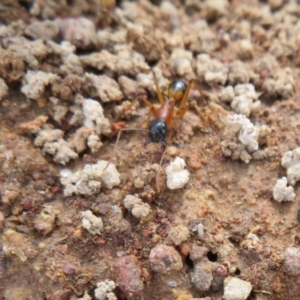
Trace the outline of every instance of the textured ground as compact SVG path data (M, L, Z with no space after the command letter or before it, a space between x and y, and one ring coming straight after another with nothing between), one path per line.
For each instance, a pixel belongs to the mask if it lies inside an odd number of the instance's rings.
M299 146L300 114L299 84L300 8L296 1L273 0L259 1L117 1L116 7L108 5L110 1L83 0L67 1L41 0L6 0L0 4L0 194L0 299L46 299L50 300L81 299L214 299L300 299L299 206L299 185L292 182L281 162L284 153ZM166 176L163 170L158 178L159 193L156 184L156 173L162 152L159 144L143 145L147 135L140 131L127 131L122 133L117 149L112 152L117 133L122 127L143 128L147 121L148 108L137 100L131 108L130 101L143 94L153 103L158 103L152 75L145 70L152 67L164 92L172 80L180 78L187 82L195 77L213 104L209 107L201 100L197 89L192 89L189 99L198 103L199 110L205 114L207 123L202 120L194 109L190 109L182 119L175 120L167 152L162 164L163 169L178 156L185 160L191 178L182 189L170 190L166 185ZM86 165L94 165L101 159L112 161L120 174L120 183L109 186L97 175L82 171ZM226 117L237 113L244 115L249 130L258 130L259 135L246 134L252 144L247 146L239 140L238 133L228 126ZM278 179L288 176L289 187L295 191L294 201L280 202L274 200L273 189ZM241 286L235 283L234 296L226 296L226 286L230 276L240 278L243 284L251 282L250 295L236 295ZM89 210L93 213L95 223L89 231L82 213ZM68 186L63 181L62 174L69 175L77 171L81 177ZM299 158L295 157L291 163L297 181L300 177ZM113 281L111 290L105 290L105 280ZM128 195L139 199L123 201ZM241 83L241 93L235 88Z

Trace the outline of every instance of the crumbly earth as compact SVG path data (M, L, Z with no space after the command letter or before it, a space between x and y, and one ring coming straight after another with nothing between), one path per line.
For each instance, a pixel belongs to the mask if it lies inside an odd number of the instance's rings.
M294 186L296 196L294 201L280 203L273 200L273 188L279 178L286 176L286 170L280 165L284 152L300 147L299 55L300 9L296 2L283 0L215 1L181 0L167 1L117 1L81 0L70 1L38 0L7 0L0 4L0 115L0 299L37 300L96 299L94 293L98 282L114 281L106 299L151 299L155 300L190 299L222 299L225 279L231 276L251 283L252 290L247 300L298 299L300 294L299 183ZM131 104L134 98L147 95L150 102L157 104L157 96L152 74L144 71L150 67L154 69L161 87L164 91L172 80L180 78L186 81L195 78L209 97L209 106L202 101L197 89L192 88L188 100L198 102L198 112L191 108L182 119L175 120L162 167L166 166L177 156L184 159L190 174L189 182L179 190L168 190L164 171L157 173L162 151L159 144L142 145L148 134L140 131L123 131L115 152L113 148L118 132L125 126L129 128L144 128L149 110L141 100ZM250 121L258 126L268 125L269 130L256 151L247 154L248 163L225 156L222 150L227 115L235 113L224 90L231 91L239 83L252 83L261 103L252 108L252 97L240 97ZM96 194L65 197L60 179L61 173L82 170L86 164L95 164L101 159L113 162L121 176L121 183L111 189L103 188ZM103 221L103 230L93 235L83 227L81 213L88 210ZM105 113L92 119L94 126L88 127L89 117L83 113L82 104L86 98L100 102ZM128 195L138 196L149 210L139 218L125 208L123 200ZM35 143L36 137L52 134L41 149Z

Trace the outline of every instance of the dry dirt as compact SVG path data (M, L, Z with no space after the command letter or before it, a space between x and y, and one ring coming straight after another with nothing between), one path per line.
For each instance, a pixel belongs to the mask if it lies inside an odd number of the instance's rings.
M273 189L277 180L287 174L281 163L282 154L299 146L300 114L299 83L300 7L297 1L224 1L117 1L116 7L109 7L106 1L86 0L63 1L45 0L7 0L0 3L0 99L0 279L0 297L6 300L48 299L96 299L94 293L98 283L108 279L117 283L113 295L97 299L201 299L223 299L225 278L232 276L251 283L252 287L248 300L300 299L300 255L297 251L300 241L298 222L299 184L294 185L295 201L279 203L273 199ZM179 78L187 81L195 77L215 104L209 108L201 101L197 89L192 89L189 99L197 102L208 118L207 124L201 120L194 109L190 109L183 118L175 121L167 152L162 164L163 169L177 156L184 158L190 173L189 183L177 190L168 189L164 172L158 177L159 193L156 186L156 170L162 154L160 144L143 145L147 135L138 131L123 131L116 150L112 153L117 133L124 125L129 128L141 128L146 124L149 110L143 102L136 102L133 108L126 102L145 94L152 103L158 103L151 74L144 73L149 66L154 69L164 90L172 80ZM224 156L226 140L226 116L235 113L229 102L220 101L224 86L235 86L240 83L252 83L262 104L247 115L253 124L260 126L267 125L270 130L258 150L250 152L250 163ZM87 164L95 164L100 159L111 160L120 174L121 183L110 189L103 187L98 192L65 197L60 178L61 170L81 170ZM106 132L97 133L103 146L87 147L87 138L98 130L85 127L81 108L84 97L99 101L112 127ZM43 143L39 145L36 140L41 130L60 129L64 140L58 143L67 149L62 158L46 151ZM219 61L226 74L210 81L204 76L210 67L201 75L198 55L203 53ZM123 204L126 195L135 195L148 205L149 213L138 219ZM90 210L104 222L100 233L94 234L83 228L81 211ZM166 252L152 258L159 245L167 245ZM235 71L229 70L232 62L243 62ZM31 72L44 71L31 80L26 76ZM285 250L293 246L296 254L289 256ZM58 75L44 80L45 73ZM66 39L69 43L64 49L61 43Z

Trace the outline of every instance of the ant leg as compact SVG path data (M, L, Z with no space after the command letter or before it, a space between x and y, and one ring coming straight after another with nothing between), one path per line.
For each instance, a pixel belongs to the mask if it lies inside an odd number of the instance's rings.
M156 184L157 192L160 193L159 182L160 169L162 168L162 164L166 153L167 148L167 144L168 145L170 140L171 140L173 132L171 130L171 133L169 134L167 142L165 146L164 145L164 150L159 163L159 167L156 174Z
M165 100L164 102L164 98L163 96L158 83L158 80L154 71L153 70L152 68L151 70L153 75L154 81L156 88L157 95L159 100L161 104L164 104Z
M208 100L207 100L209 96L205 93L198 83L197 81L193 80L192 81L192 82L200 94L202 99L206 102L206 103L210 108L210 104Z
M191 106L189 103L188 105L184 107L181 109L180 108L176 111L173 112L175 112L175 116L174 117L178 118L182 118L187 111L191 108Z
M147 96L139 96L133 100L130 106L131 108L135 102L138 101L142 101L146 104L145 105L149 107L152 114L153 114L154 118L158 118L158 115L157 110L153 104L145 97ZM148 123L149 125L149 121L148 119Z
M152 115L153 113L154 118L158 118L158 115L157 110L152 103L145 98L140 99L150 108ZM150 119L150 114L149 117Z
M160 103L163 104L164 104L165 101L162 93L159 86L157 77L153 69L151 68L152 69L144 70L142 71L148 72L152 72L154 80L155 85L158 98Z
M209 125L208 117L206 115L197 104L196 102L195 102L191 104L187 104L188 96L191 88L193 84L199 92L201 96L201 97L206 103L210 108L209 102L207 101L208 95L203 91L198 83L193 79L189 83L185 92L183 96L179 107L177 111L175 111L175 118L179 118L183 117L186 112L192 107L194 108L197 113L200 117L205 126ZM214 127L212 129L215 131Z
M199 84L193 79L188 83L188 84L187 88L181 100L180 107L179 105L179 110L183 110L182 109L187 106L186 105L188 98L189 93L192 86L194 84L196 88L199 92L201 96L201 99L202 97L209 106L207 99L208 96L207 95L201 88Z
M200 117L205 126L208 127L209 124L208 119L205 113L205 111L204 111L197 105L196 101L193 101L191 104L191 106L197 113Z
M147 117L147 128L149 128L150 122L150 110ZM148 137L145 141L144 146L146 147L151 141L152 140Z
M166 146L164 150L164 151L161 157L158 169L156 175L156 184L157 192L160 193L159 182L160 168L161 170L162 166L161 168L163 160L164 159L167 148Z
M192 102L192 103L191 107L195 110L202 120L206 127L210 126L214 132L214 133L218 135L219 131L225 126L225 122L222 120L221 115L223 115L225 110L221 109L223 110L216 109L218 108L214 106L214 109L211 111L207 110L205 111L201 108L198 106L196 102Z

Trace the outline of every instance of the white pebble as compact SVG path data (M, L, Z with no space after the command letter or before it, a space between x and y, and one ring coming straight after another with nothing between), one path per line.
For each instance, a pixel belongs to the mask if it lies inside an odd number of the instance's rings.
M164 170L166 170L167 178L167 187L170 189L177 189L181 188L187 183L189 179L189 175L190 175L188 171L184 169L185 165L186 165L184 160L180 157L176 157L174 161L170 163L170 165Z
M224 300L246 300L250 293L252 289L252 287L251 283L234 277L227 277L224 282L225 287L224 290L224 294L223 296Z
M287 186L287 178L285 177L280 178L282 179L278 179L273 189L273 199L279 202L286 201L294 201L296 195L292 186Z
M197 226L197 230L199 238L202 239L204 235L204 227L202 223L199 223Z
M293 186L297 183L296 182L300 180L300 147L298 147L293 150L285 152L281 160L281 165L285 168L287 169L287 179L289 184Z
M62 177L66 177L71 176L72 172L70 169L68 169L64 168L66 169L61 169L60 172L60 176Z

